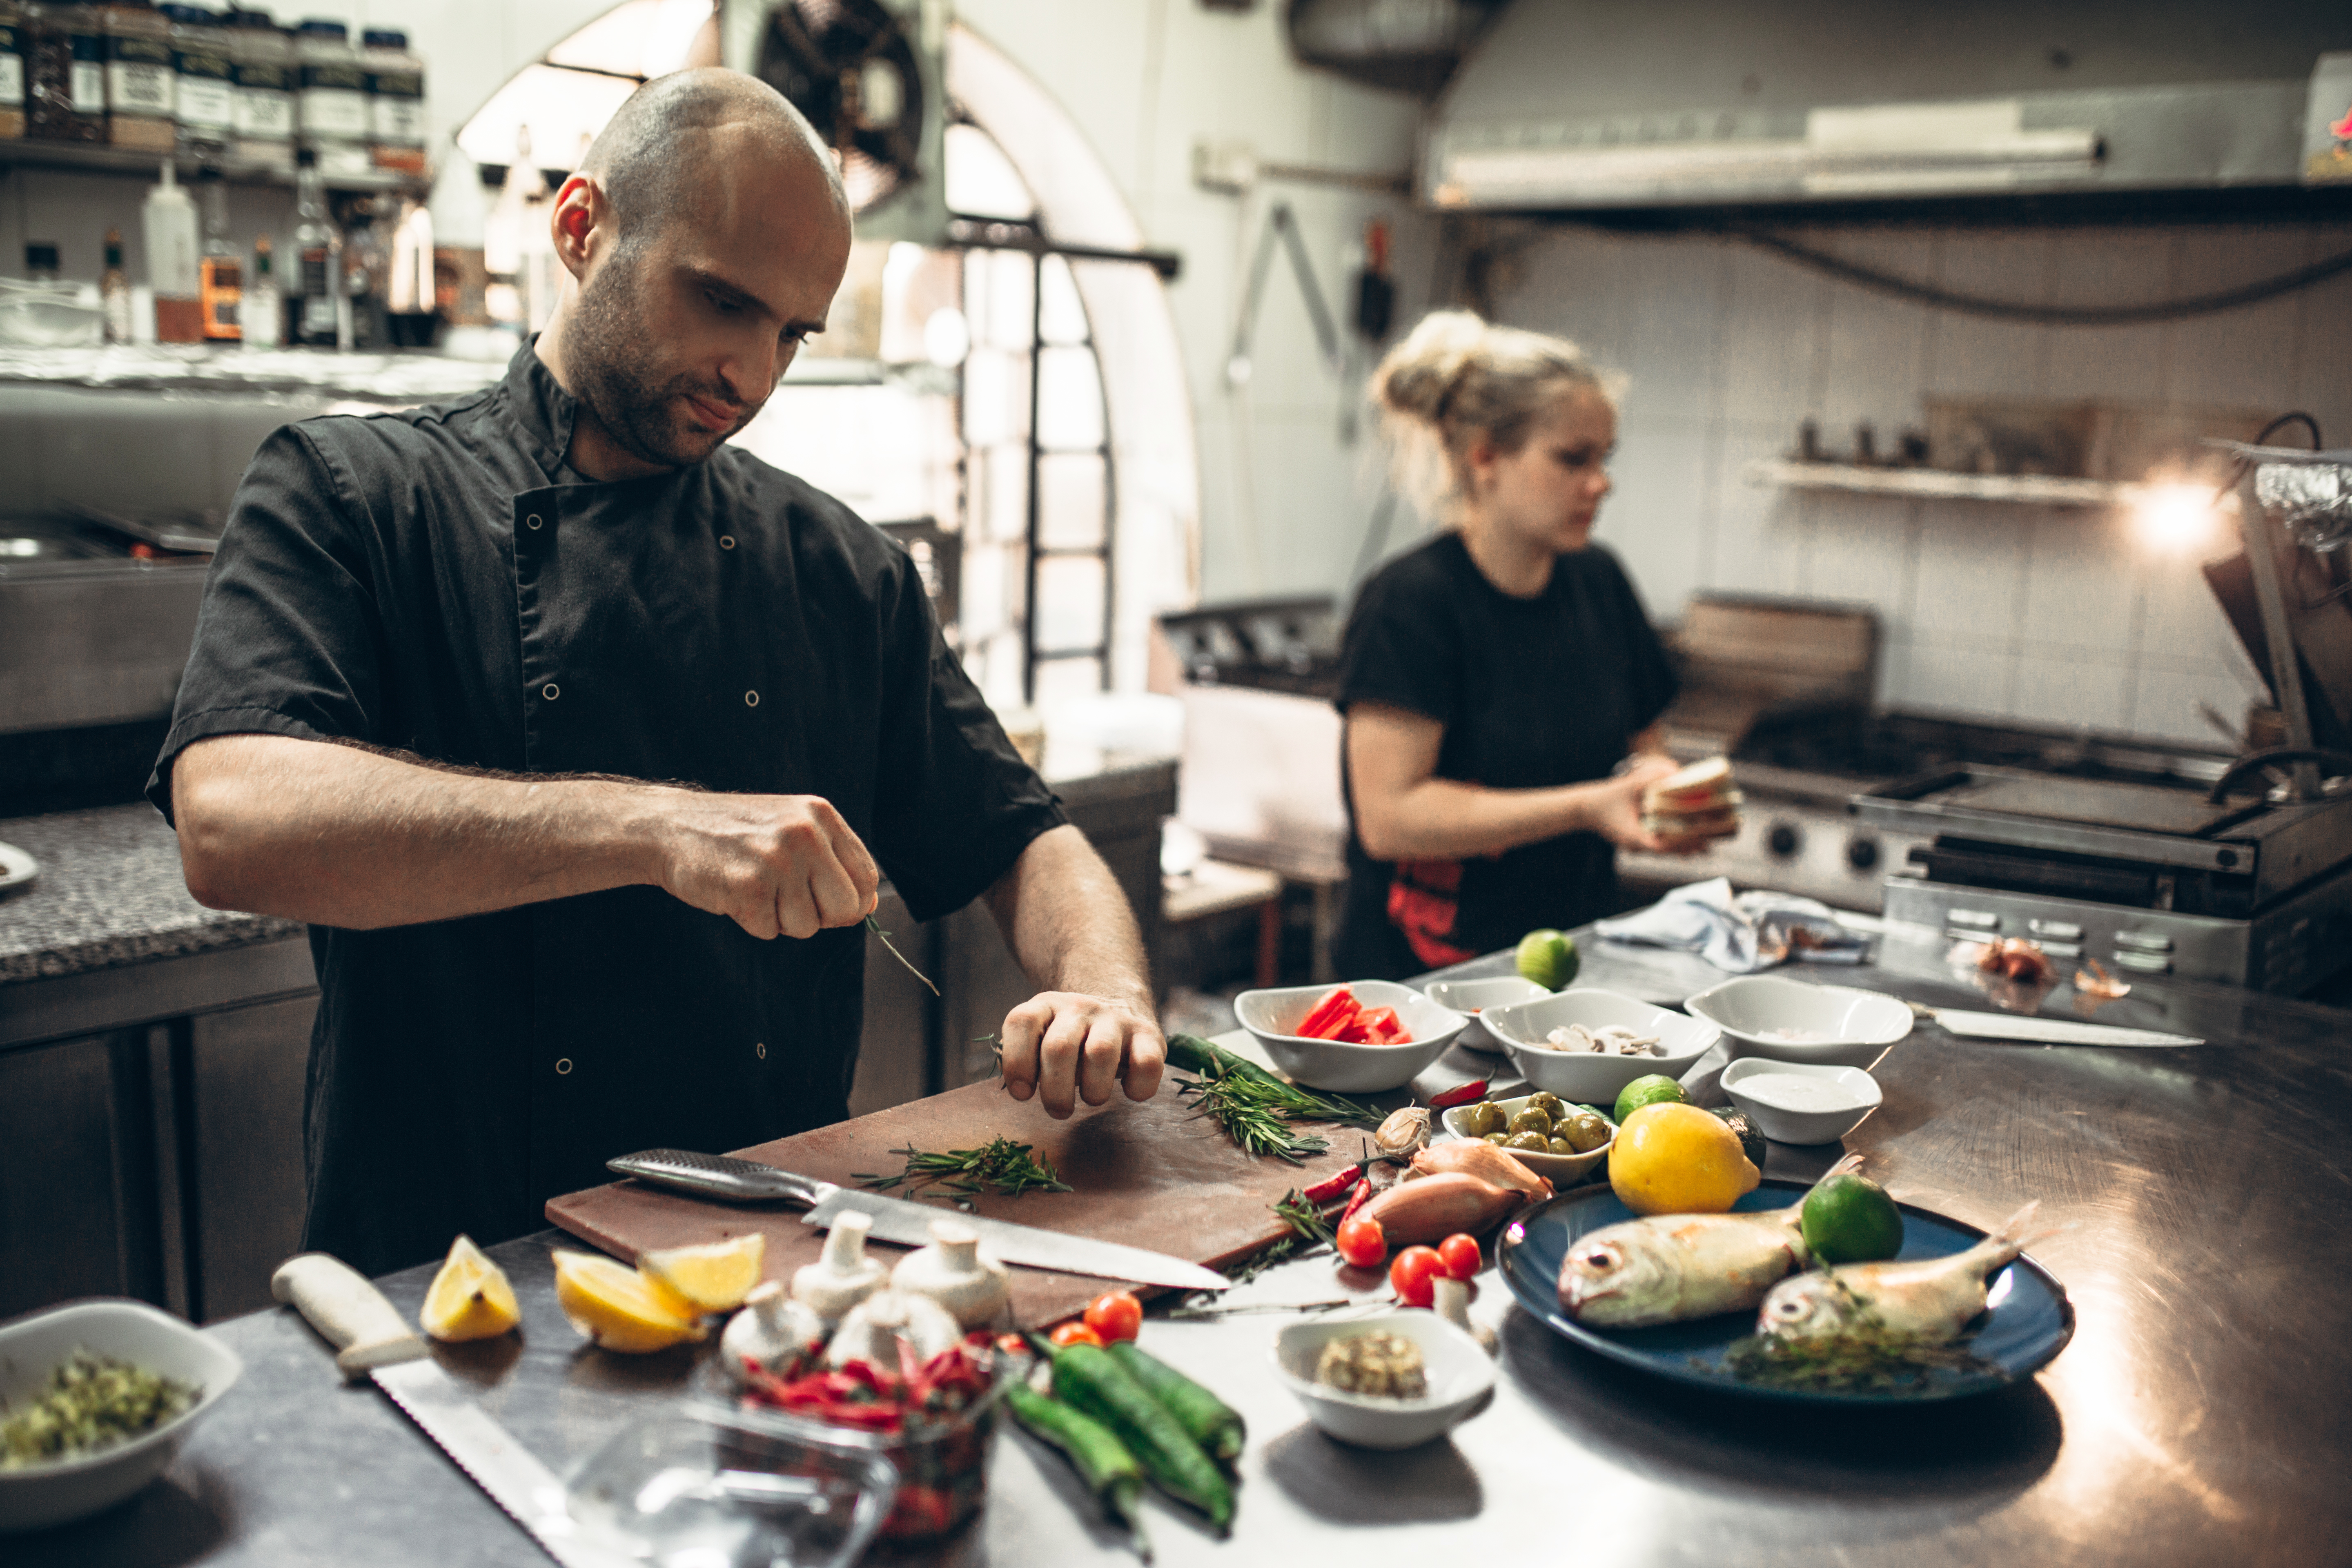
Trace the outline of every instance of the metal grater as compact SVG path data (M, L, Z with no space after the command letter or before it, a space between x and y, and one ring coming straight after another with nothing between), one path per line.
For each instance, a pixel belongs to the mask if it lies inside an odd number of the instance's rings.
M790 1202L812 1206L836 1190L831 1185L770 1166L738 1159L671 1149L656 1149L609 1159L606 1168L619 1174L689 1194L736 1203Z

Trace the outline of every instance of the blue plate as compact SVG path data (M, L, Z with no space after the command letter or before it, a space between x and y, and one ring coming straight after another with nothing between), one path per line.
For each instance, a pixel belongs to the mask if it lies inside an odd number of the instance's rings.
M1755 1310L1641 1329L1600 1330L1577 1323L1563 1314L1556 1285L1565 1258L1579 1237L1636 1216L1607 1188L1564 1194L1541 1205L1505 1229L1499 1250L1502 1274L1520 1305L1566 1339L1611 1359L1690 1385L1774 1399L1835 1405L1880 1405L1990 1393L2026 1377L2053 1358L2072 1338L2074 1312L2060 1283L2030 1257L2021 1257L1992 1279L1987 1310L1968 1347L1987 1365L1967 1372L1935 1371L1922 1385L1898 1392L1816 1392L1763 1386L1740 1381L1724 1366L1725 1351L1755 1328ZM1900 1260L1943 1257L1964 1250L1983 1238L1984 1231L1901 1203L1906 1229ZM1808 1188L1803 1184L1767 1179L1734 1206L1738 1211L1782 1210L1795 1204Z

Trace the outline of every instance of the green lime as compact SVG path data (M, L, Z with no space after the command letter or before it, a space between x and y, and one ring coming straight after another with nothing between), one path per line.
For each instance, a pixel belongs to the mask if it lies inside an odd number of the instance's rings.
M1580 967L1580 958L1573 939L1559 930L1544 929L1528 932L1517 946L1516 964L1518 974L1556 992L1572 984Z
M1622 1126L1633 1110L1648 1104L1683 1102L1688 1098L1675 1079L1659 1074L1651 1074L1635 1079L1622 1090L1614 1104L1613 1121Z
M1744 1152L1759 1172L1764 1169L1767 1153L1767 1141L1745 1112L1735 1107L1713 1108L1713 1113L1729 1126L1738 1137Z
M1882 1186L1867 1178L1849 1173L1834 1176L1812 1188L1803 1202L1801 1222L1801 1234L1818 1261L1838 1265L1885 1261L1898 1254L1905 1236L1901 1213Z

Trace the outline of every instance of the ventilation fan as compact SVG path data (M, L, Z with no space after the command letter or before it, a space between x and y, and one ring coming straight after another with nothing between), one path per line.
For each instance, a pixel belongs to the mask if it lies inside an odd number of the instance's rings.
M926 13L938 8L904 0L782 0L765 14L750 68L797 106L836 153L861 238L908 238L935 243L944 233L940 126L944 98L940 54L943 29Z

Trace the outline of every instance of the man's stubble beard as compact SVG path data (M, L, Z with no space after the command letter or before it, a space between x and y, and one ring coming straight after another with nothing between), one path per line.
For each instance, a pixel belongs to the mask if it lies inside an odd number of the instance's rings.
M652 345L636 294L642 262L625 244L579 292L566 340L566 356L580 397L617 446L643 462L667 467L687 467L708 460L734 431L682 434L676 410L678 394L703 390L688 376L658 385L648 383L635 369Z

